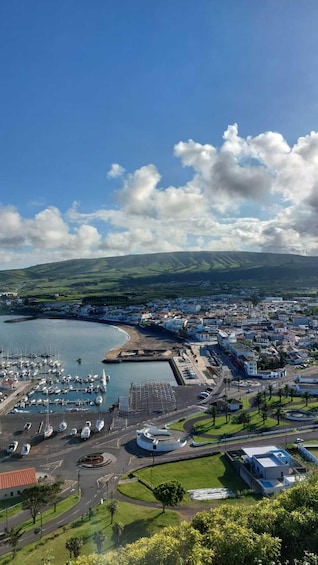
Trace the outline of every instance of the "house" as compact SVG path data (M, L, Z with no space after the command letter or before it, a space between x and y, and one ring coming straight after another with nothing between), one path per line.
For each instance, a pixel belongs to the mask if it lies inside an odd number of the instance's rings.
M292 459L289 453L285 449L273 446L241 447L241 456L243 463L240 470L240 476L250 486L266 495L284 490L295 484L296 481L305 479L305 471L295 474Z
M5 499L11 497L15 497L21 494L25 488L27 488L37 484L37 479L36 475L35 468L30 468L20 469L12 471L0 473L0 499Z
M243 403L235 398L231 398L227 400L221 398L211 403L211 406L215 406L218 412L225 412L226 410L227 409L232 412L243 408Z

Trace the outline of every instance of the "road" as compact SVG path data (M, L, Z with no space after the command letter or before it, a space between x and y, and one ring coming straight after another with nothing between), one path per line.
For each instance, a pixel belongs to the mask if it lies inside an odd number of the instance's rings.
M124 473L161 462L173 462L200 456L218 451L226 451L233 445L238 445L238 440L211 446L194 447L189 443L183 448L177 451L168 453L148 453L138 448L135 441L136 429L145 423L133 424L128 427L124 424L121 429L110 431L108 424L101 433L95 434L86 442L81 441L79 437L70 439L67 435L57 434L48 440L41 441L37 431L43 414L30 416L12 415L1 418L1 439L0 468L1 472L34 466L38 473L61 477L72 485L66 494L81 488L81 498L76 506L61 516L43 524L42 535L46 535L86 514L89 509L99 504L101 499L106 500L116 495L116 489L118 481ZM184 407L173 413L153 419L152 423L159 423L160 426L196 413L199 409L197 397L198 389L187 387L181 387L188 390L179 391L183 394L182 401ZM293 442L299 434L306 439L316 439L317 431L295 431L288 433L244 440L244 444L255 445L284 444ZM8 456L5 451L8 443L13 438L20 442L31 441L32 447L29 457ZM109 463L105 466L94 469L81 467L78 460L90 453L104 453ZM23 521L24 516L30 516L28 512L9 518L9 528L19 524ZM18 546L25 545L35 540L34 530L24 534ZM80 427L78 422L79 414L68 416L68 427ZM22 430L25 418L32 420L32 428L27 432ZM213 396L222 395L223 385L221 381ZM7 553L11 548L4 544L0 549L0 555ZM92 420L97 416L86 413L81 418ZM3 522L0 527L3 531L7 523ZM292 379L290 373L285 381Z

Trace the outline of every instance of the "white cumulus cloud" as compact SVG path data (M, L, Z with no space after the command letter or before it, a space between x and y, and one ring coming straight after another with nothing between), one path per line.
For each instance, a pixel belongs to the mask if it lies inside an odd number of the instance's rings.
M0 259L6 268L69 258L180 250L240 250L311 254L318 255L318 133L313 131L298 138L292 145L277 131L262 132L255 136L240 137L237 123L226 128L220 145L202 144L197 140L179 141L174 148L174 155L179 159L180 167L188 167L191 172L190 179L184 184L164 184L156 163L149 163L128 173L117 163L113 163L108 173L109 178L120 178L113 205L106 205L100 194L100 205L93 211L85 210L85 203L72 203L67 213L62 213L57 204L42 209L31 218L23 218L18 210L8 204L0 207Z

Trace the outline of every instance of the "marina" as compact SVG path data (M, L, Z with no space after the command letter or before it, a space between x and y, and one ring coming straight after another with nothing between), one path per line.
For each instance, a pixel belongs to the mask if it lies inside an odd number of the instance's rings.
M128 339L127 334L113 326L69 320L36 319L17 324L2 324L9 316L0 316L0 377L1 382L0 405L2 399L10 395L10 387L16 382L26 384L26 390L18 396L10 411L16 414L46 414L61 413L65 417L70 412L105 412L120 401L126 404L132 383L139 384L149 381L165 381L175 386L176 382L169 363L155 362L146 363L138 362L111 365L110 370L101 363L105 352L113 347L117 347Z

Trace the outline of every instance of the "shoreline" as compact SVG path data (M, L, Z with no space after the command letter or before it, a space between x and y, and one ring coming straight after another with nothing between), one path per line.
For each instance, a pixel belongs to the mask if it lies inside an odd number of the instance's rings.
M134 326L122 323L116 324L112 323L112 325L127 334L128 338L123 344L105 352L103 362L105 363L110 362L139 361L159 361L157 360L169 361L173 356L178 354L180 349L184 348L184 344L174 335L157 328L151 327L146 327Z
M142 326L110 320L103 320L96 318L76 318L69 316L45 316L38 315L34 316L25 316L12 319L5 321L11 323L28 321L39 318L52 319L61 319L85 322L93 322L115 327L122 332L128 337L122 344L104 352L102 363L108 363L131 361L168 361L174 356L178 355L181 349L185 347L184 340L159 326Z

